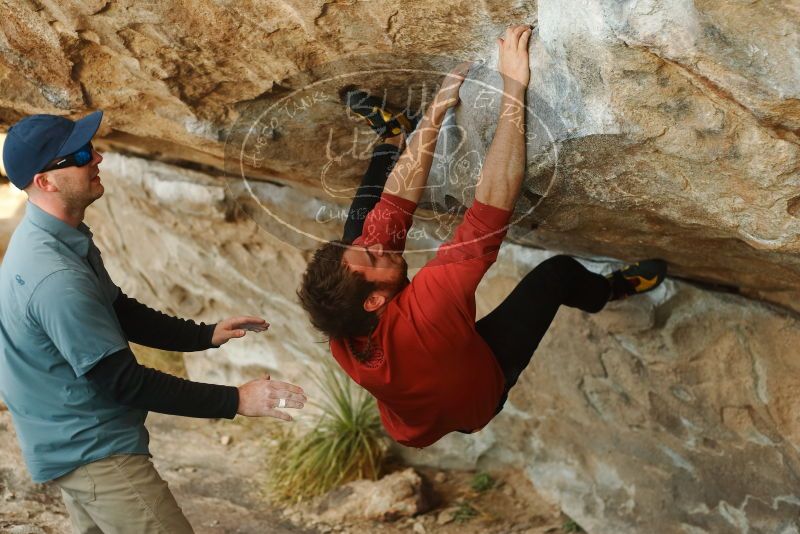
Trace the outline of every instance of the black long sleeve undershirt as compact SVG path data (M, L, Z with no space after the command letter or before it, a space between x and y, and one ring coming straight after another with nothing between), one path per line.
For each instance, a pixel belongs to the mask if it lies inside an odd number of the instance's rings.
M126 348L102 359L85 375L92 383L122 405L166 414L205 418L235 418L239 401L238 388L190 381L140 365L130 349ZM150 308L120 292L113 305L118 319L128 340L143 345L168 350L187 352L207 349L214 347L211 342L215 325L198 324L193 321L176 318Z
M237 412L239 400L238 388L234 387L194 382L143 366L137 362L132 352L126 348L102 359L86 375L90 381L113 398L118 404L166 414L202 418L234 418Z
M203 350L215 347L211 342L214 330L216 325L197 324L193 321L174 317L153 309L128 296L121 291L113 303L114 310L128 340L138 344L165 350L184 352Z

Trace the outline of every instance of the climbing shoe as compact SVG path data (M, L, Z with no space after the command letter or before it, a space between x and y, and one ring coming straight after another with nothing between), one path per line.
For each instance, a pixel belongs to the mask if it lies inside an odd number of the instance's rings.
M394 112L386 107L385 102L354 86L347 86L341 90L339 94L342 101L351 113L365 120L374 131L383 139L398 135L404 132L408 135L413 131L416 125L416 120L410 117L406 112Z
M644 293L652 290L659 286L665 278L667 270L667 264L664 260L651 259L649 260L644 260L616 271L607 276L611 286L612 294L610 300L614 300L623 299L629 296Z

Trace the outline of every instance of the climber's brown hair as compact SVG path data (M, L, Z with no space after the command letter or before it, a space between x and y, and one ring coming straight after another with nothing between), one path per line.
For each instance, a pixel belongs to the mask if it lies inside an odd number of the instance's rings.
M369 334L377 324L378 318L376 312L369 312L364 309L364 301L374 291L379 288L378 284L367 281L361 273L353 272L342 261L343 255L350 243L338 240L327 243L317 250L308 265L297 293L302 306L309 315L312 325L317 329L333 339L341 339Z

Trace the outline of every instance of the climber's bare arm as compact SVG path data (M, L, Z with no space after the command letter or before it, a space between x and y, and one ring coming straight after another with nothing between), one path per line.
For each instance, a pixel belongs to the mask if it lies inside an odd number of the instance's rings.
M466 62L460 64L445 77L440 89L428 108L414 135L389 176L386 183L384 191L399 197L418 203L426 186L436 146L438 135L447 110L457 104L459 100L459 89L472 63Z
M475 194L477 200L485 204L507 210L513 209L519 195L525 171L525 95L530 75L528 45L531 29L529 25L518 25L507 28L504 38L498 39L499 53L499 70L502 76L504 87L497 128L478 181Z

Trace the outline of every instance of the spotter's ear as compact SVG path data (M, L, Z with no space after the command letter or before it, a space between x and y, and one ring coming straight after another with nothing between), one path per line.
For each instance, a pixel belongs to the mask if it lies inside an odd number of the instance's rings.
M60 191L56 185L51 178L51 175L48 173L38 173L35 174L31 183L32 189L40 191L51 192L55 192Z

